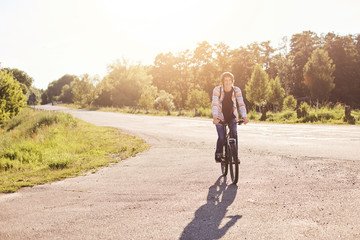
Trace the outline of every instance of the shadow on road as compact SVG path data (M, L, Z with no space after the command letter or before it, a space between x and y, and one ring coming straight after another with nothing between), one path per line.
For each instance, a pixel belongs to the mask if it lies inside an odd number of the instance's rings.
M180 238L181 240L196 239L218 239L222 238L231 227L242 217L241 215L229 216L225 217L227 210L228 206L232 204L236 196L238 187L235 185L226 185L226 177L221 177L209 188L209 192L207 198L207 203L199 208L195 213L195 217L185 228ZM220 227L221 223L224 226Z

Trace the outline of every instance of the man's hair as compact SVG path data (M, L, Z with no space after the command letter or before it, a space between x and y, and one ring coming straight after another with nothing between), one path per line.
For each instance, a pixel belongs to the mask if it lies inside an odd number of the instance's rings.
M234 81L234 75L230 72L225 72L221 74L220 78L222 83L224 82L224 78L227 77L231 77L232 81Z

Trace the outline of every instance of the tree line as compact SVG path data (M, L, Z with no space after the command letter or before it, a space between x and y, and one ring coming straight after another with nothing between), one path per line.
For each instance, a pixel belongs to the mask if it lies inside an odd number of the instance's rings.
M310 30L293 35L290 40L283 38L282 43L276 48L272 47L269 41L259 43L255 42L245 47L232 49L224 43L212 45L205 41L198 44L194 50L186 50L175 54L171 52L158 54L155 59L153 65L148 66L128 64L127 60L119 60L108 66L108 74L102 79L85 74L81 76L66 75L56 81L52 82L42 96L43 104L52 101L74 102L84 105L117 106L162 107L190 108L199 107L208 107L213 88L220 84L219 77L222 72L229 71L235 75L235 84L241 88L249 106L273 104L281 105L279 97L283 88L284 96L292 95L298 99L304 98L322 102L338 102L355 107L360 107L360 35L352 35L342 36L332 33L320 36ZM254 83L253 89L262 89L265 95L260 99L254 99L255 94L251 94L250 82L253 73L260 70L264 72L267 84ZM270 91L279 91L272 95Z
M206 108L210 106L212 91L215 86L220 84L219 76L225 71L231 71L235 77L235 85L241 87L248 108L270 106L281 108L285 96L293 96L299 100L340 103L356 108L360 107L360 34L343 36L333 33L319 35L311 31L306 31L293 35L288 39L284 37L278 47L273 47L268 40L260 43L255 42L243 47L232 49L223 42L212 45L205 41L197 44L196 48L192 50L186 50L176 53L160 53L156 56L152 65L130 64L125 60L119 60L109 65L107 75L101 79L97 76L91 76L84 74L80 76L66 75L50 83L45 91L41 92L41 100L38 92L34 93L38 101L44 104L56 101L79 104L83 106L93 105L100 106L135 106L143 108L160 108L168 110L170 108Z

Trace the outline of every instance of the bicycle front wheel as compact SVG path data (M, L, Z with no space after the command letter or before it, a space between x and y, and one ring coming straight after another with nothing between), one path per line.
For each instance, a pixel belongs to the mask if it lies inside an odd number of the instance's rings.
M235 143L230 143L230 154L229 163L230 173L231 179L233 184L236 184L238 181L239 169L238 158Z
M225 176L227 175L228 171L228 163L229 149L227 146L225 149L225 157L223 161L221 162L221 166L222 176L226 177Z

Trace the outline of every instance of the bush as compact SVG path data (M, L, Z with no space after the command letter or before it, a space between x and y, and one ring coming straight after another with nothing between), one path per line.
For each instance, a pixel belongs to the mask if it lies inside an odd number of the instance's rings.
M327 112L323 112L325 113L318 113L317 116L318 120L322 121L326 120L326 121L331 119L335 119L335 117L333 113Z
M210 99L208 94L203 90L201 90L193 89L190 93L186 102L186 107L187 105L188 109L199 108L208 108L210 105Z
M268 112L267 115L267 121L273 122L274 120L275 122L275 114L270 112Z
M302 122L306 123L307 122L313 122L311 123L318 121L318 119L315 113L311 113L307 115L303 118Z
M254 109L252 110L248 113L248 116L250 120L255 120L257 116L257 113L255 109Z
M207 108L204 108L200 107L197 112L197 116L210 117L211 119L212 115L212 110Z
M300 105L301 113L302 117L304 117L308 115L309 113L309 105L305 102L304 102Z
M164 111L172 110L174 107L173 99L174 99L173 95L170 94L163 90L161 90L158 97L156 99L154 103L154 107L157 108L159 108L161 110L166 110Z
M296 115L294 111L287 110L287 111L282 112L280 115L280 119L284 121L291 120L289 119L296 118Z
M343 117L343 121L348 123L351 124L355 124L356 122L355 117L351 115L347 117L348 116L345 116Z
M286 110L294 110L296 107L297 103L293 95L291 95L287 96L284 100L283 105L283 109Z

